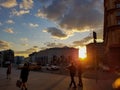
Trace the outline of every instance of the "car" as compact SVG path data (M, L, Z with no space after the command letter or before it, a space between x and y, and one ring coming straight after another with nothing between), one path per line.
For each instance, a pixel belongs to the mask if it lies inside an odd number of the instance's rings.
M30 70L41 70L41 66L37 64L33 64L35 63L29 65Z
M24 65L25 64L19 64L17 68L20 69L22 69Z
M48 65L50 64L46 65L46 69L49 70L59 70L60 69L59 66L53 65Z
M41 66L37 64L31 63L29 65L29 69L32 70L41 70ZM18 67L18 69L22 69L24 65L25 64L19 64Z

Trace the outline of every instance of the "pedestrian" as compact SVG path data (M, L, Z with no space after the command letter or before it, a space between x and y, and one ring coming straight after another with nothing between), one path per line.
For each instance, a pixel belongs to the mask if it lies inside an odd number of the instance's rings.
M7 79L11 79L11 62L9 65L8 63L7 70L6 75L7 73Z
M80 61L78 61L78 68L77 66L78 72L78 80L79 78L78 86L83 87L82 78L82 65Z
M73 83L74 87L72 88L76 88L76 84L74 79L76 72L76 68L74 64L72 62L71 64L68 68L70 73L71 83L70 81L69 87L73 86L72 85Z
M28 90L27 87L27 82L29 74L29 70L30 72L29 68L29 64L27 63L25 63L22 69L20 74L20 78L22 81L21 90L25 90L23 89Z

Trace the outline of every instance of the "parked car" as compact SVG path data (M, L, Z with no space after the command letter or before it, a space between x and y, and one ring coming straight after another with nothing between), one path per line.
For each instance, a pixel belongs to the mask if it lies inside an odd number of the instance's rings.
M29 69L32 70L41 70L41 66L37 64L31 63L29 65ZM22 69L24 65L25 64L19 64L18 67L18 69Z
M59 66L53 65L46 65L46 69L49 70L59 70L61 68Z
M22 69L24 65L25 64L19 64L17 68L20 69Z
M30 66L30 70L41 70L41 66L37 64L30 64L29 68Z

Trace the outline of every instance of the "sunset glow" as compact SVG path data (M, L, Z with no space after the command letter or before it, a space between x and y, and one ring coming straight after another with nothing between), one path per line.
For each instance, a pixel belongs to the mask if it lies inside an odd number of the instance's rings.
M79 58L84 59L87 57L86 52L86 47L85 46L83 47L79 47Z

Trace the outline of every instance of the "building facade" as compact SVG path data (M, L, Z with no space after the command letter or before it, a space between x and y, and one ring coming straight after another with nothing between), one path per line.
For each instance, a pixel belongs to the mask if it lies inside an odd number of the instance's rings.
M0 51L0 56L1 60L0 58L1 62L1 66L6 66L8 62L9 63L14 63L14 51L9 49L9 50Z
M23 63L24 61L24 56L15 56L14 59L14 63L18 65L19 64Z
M104 0L104 36L105 50L106 58L108 61L109 65L114 67L115 66L117 65L120 66L120 0Z
M99 64L100 63L104 63L105 64L106 63L104 59L105 55L104 57L104 44L102 43L91 43L87 45L86 46L87 54L87 58L86 62L88 65L93 67Z
M62 63L66 64L72 61L74 61L78 60L78 49L66 47L62 47L64 48L52 48L44 50L31 54L30 57L31 60L30 61L34 62L41 63L41 65L52 64L61 64Z

